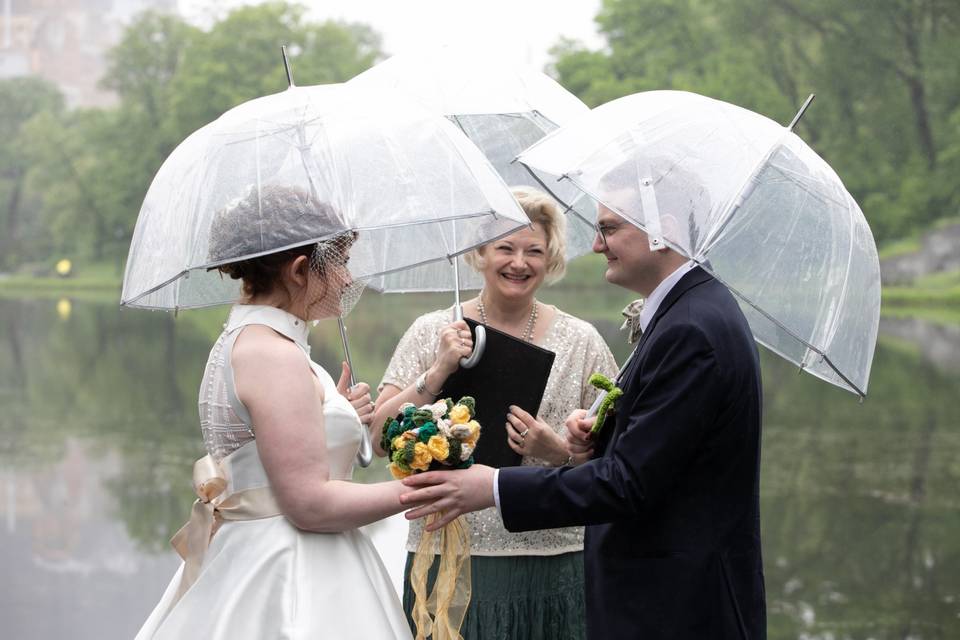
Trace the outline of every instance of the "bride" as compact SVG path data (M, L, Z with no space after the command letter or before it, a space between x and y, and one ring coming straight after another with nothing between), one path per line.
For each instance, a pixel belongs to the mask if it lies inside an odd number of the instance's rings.
M307 339L310 322L339 315L342 294L352 285L346 263L354 235L346 232L326 241L220 266L220 272L242 281L244 300L232 308L225 329L211 350L201 384L199 400L202 433L208 455L195 465L194 482L199 498L189 522L172 541L185 560L136 639L409 638L410 632L389 577L370 540L357 528L403 510L397 497L405 490L398 481L366 485L349 481L363 426L357 411L327 372L310 360ZM264 234L264 228L301 237L324 237L336 222L332 209L301 191L285 187L265 187L217 213L211 231L210 262L249 241L244 235ZM365 387L356 400L368 422L373 410ZM292 238L277 238L271 246L290 246Z

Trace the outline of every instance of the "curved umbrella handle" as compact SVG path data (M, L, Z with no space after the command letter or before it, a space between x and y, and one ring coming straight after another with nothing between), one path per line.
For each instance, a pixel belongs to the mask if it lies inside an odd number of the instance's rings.
M356 459L357 464L364 468L368 467L371 463L373 459L373 451L371 439L368 426L361 424L361 440Z
M481 358L485 349L486 337L485 326L478 324L475 329L475 334L474 347L471 355L460 359L460 365L462 368L469 369L477 365Z

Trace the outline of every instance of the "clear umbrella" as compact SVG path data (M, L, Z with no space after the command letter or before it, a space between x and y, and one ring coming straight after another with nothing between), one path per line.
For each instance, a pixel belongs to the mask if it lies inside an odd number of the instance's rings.
M488 50L478 51L474 48L439 46L393 56L352 79L347 84L375 89L392 89L402 92L432 111L444 115L454 122L483 153L508 185L517 186L540 182L545 176L534 176L514 161L521 152L558 127L588 113L589 109L576 97L544 73L506 58L499 58ZM567 260L590 252L593 230L591 220L577 214L583 205L592 208L590 201L570 185L551 186L559 197L573 205L567 209ZM379 283L384 291L448 291L450 281L438 271L443 265L436 264L394 274ZM458 286L468 290L482 288L482 278L470 268L464 268Z
M173 151L158 171L144 200L130 246L121 299L125 306L174 310L235 302L240 294L239 282L223 277L214 267L320 241L335 245L347 234L350 238L349 267L352 280L339 311L344 314L366 281L397 271L441 260L448 261L480 244L508 234L528 223L525 214L479 150L452 124L397 95L341 85L290 87L287 91L244 103L192 134ZM270 217L264 214L270 207L241 207L242 203L274 194L279 189L295 189L311 202L304 214ZM211 228L224 229L224 217L237 210L248 212L233 222L236 241L225 243L211 236Z
M811 374L862 396L866 394L879 321L880 299L879 262L872 234L862 212L833 170L789 128L740 107L691 93L672 91L654 91L631 95L606 104L543 139L519 156L520 163L568 182L647 232L652 250L668 246L691 258L724 283L738 298L757 341Z

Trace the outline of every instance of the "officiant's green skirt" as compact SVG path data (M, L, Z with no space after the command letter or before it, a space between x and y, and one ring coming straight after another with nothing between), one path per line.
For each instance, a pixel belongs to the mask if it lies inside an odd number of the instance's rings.
M585 601L582 551L549 556L475 556L471 558L471 601L460 632L465 640L580 640L585 637ZM405 570L403 606L414 635L416 630L411 617L414 601L409 579L414 554L408 553ZM428 589L432 589L439 563L436 558L428 574Z

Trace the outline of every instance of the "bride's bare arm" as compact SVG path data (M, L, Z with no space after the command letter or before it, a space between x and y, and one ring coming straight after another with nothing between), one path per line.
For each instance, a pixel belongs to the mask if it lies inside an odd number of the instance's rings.
M398 498L404 489L398 481L364 485L347 481L330 480L323 423L323 389L311 371L303 354L297 346L266 327L254 325L245 328L234 345L232 359L237 395L249 411L256 430L256 438L259 455L281 509L286 517L298 528L320 532L337 532L351 529L376 521L403 510Z

